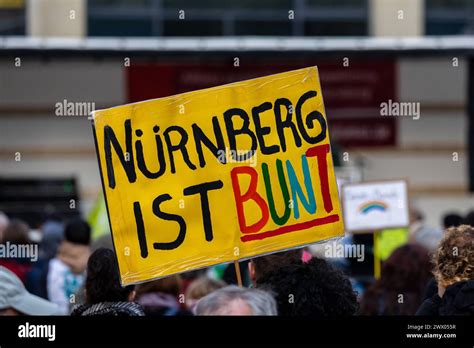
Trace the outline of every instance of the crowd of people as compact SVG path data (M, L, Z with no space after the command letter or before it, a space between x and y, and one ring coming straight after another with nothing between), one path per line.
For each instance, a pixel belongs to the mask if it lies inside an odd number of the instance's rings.
M41 241L37 242L38 252L37 261L24 257L0 257L0 315L57 315L90 316L101 315L130 316L254 315L310 316L399 315L474 315L474 212L464 217L458 214L447 214L443 220L445 227L441 234L415 224L411 228L407 243L396 248L383 263L380 276L364 289L355 291L354 280L331 260L312 255L306 247L258 257L241 264L243 276L249 281L237 287L232 265L219 276L208 270L193 271L156 280L134 286L121 286L118 265L110 236L106 235L92 241L90 225L79 217L64 223L59 219L49 219L41 225ZM19 245L34 244L29 237L29 226L20 220L10 219L0 212L0 244ZM422 218L415 215L414 222Z

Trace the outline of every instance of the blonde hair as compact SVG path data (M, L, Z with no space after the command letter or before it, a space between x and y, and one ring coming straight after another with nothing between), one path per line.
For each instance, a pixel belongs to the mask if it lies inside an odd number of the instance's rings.
M222 281L214 279L209 278L205 276L202 276L191 283L188 288L186 292L186 298L192 300L198 300L207 295L221 288L223 288L226 284Z
M473 272L474 266L474 227L467 225L459 225L461 226L448 228L445 233L434 256L434 261L435 265L434 274L438 282L445 288L457 282L468 280L472 280L474 276Z

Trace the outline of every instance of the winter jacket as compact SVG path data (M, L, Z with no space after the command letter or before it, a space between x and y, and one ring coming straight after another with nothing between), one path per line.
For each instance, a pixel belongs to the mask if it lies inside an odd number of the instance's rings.
M458 282L446 288L445 292L442 298L441 298L436 294L424 301L415 315L426 316L428 315L433 316L466 315L474 315L474 280L470 280L468 281L464 281Z
M143 316L145 315L142 307L138 304L134 302L102 302L95 304L88 304L78 305L74 307L72 311L71 316Z

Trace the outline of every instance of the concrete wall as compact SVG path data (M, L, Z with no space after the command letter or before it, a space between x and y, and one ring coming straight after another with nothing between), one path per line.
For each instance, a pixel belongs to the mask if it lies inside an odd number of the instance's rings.
M65 101L95 103L96 108L122 104L126 102L125 91L125 77L122 60L86 60L55 59L46 61L29 59L21 61L21 67L15 67L12 60L0 60L0 175L29 177L42 176L46 177L73 176L77 178L83 203L83 211L87 211L100 192L100 180L90 120L85 116L56 116L55 111L55 104ZM15 155L18 151L21 155L21 162L15 161Z
M83 37L87 35L87 0L26 0L26 27L27 35L35 37Z
M426 215L428 223L432 225L439 225L442 214L453 209L464 213L474 208L474 196L467 192L468 183L467 142L467 80L468 72L467 61L460 56L453 66L453 57L429 58L402 58L398 60L398 96L400 101L420 103L421 109L420 118L404 117L397 118L398 134L398 148L382 150L378 149L357 151L357 155L364 160L363 176L365 180L374 180L394 178L405 178L409 181L411 196L414 202Z
M424 0L369 0L368 2L370 11L369 20L370 34L374 36L420 36L424 34Z

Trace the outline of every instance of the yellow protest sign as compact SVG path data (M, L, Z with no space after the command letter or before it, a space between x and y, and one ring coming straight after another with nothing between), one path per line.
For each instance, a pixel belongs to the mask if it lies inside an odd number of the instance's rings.
M141 282L181 272L300 246L343 235L343 225L330 147L327 123L317 68L312 67L284 73L178 95L96 111L93 116L94 133L111 228L123 285Z

